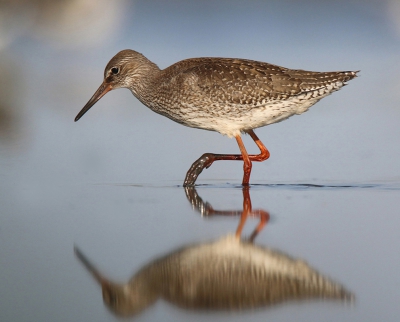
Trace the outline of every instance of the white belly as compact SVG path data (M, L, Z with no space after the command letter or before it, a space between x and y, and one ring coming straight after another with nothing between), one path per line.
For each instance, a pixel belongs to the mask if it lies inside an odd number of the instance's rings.
M324 96L314 99L297 97L290 100L282 101L278 101L254 108L246 112L239 115L224 114L222 117L215 116L210 118L209 116L205 117L198 116L186 120L186 125L193 127L216 131L229 137L233 137L248 130L257 128L282 121L296 114L301 114L308 110L313 105L320 100Z

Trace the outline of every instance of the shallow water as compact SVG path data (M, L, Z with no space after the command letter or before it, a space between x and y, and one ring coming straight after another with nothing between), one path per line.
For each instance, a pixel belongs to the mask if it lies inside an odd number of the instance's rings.
M52 202L34 205L26 203L12 206L13 211L2 212L1 285L8 292L2 294L2 315L8 320L49 320L53 318L64 320L110 320L110 314L103 305L100 286L92 279L74 255L73 249L76 244L104 272L114 280L124 282L149 261L184 246L214 240L234 232L239 220L239 216L201 216L198 209L193 209L181 186L143 186L112 184L80 184L53 187ZM305 302L284 303L279 305L233 313L183 310L160 300L141 314L137 320L202 320L204 314L218 320L238 320L287 319L295 313L299 321L338 319L349 321L363 321L380 316L392 321L396 310L395 302L399 294L397 273L400 265L397 249L399 243L398 188L384 189L380 186L364 189L365 184L331 186L301 184L300 185L256 185L249 188L253 209L263 209L271 214L271 220L255 240L255 244L266 246L307 262L321 273L342 284L355 295L355 303L345 303L316 300ZM200 198L218 211L241 211L243 202L242 191L239 187L221 184L197 187ZM249 218L242 234L248 237L259 221Z
M354 301L335 301L319 299L283 301L276 305L240 310L191 310L160 299L133 319L140 321L203 321L205 317L218 321L292 321L294 316L297 321L397 321L399 316L400 280L400 232L400 150L399 67L400 39L389 9L369 3L324 4L318 9L310 2L300 8L295 2L285 1L232 6L226 11L222 4L209 4L206 9L181 2L170 7L160 2L154 8L140 0L124 9L130 15L119 28L121 35L90 49L60 49L50 42L22 38L2 52L0 69L10 82L1 88L0 131L0 321L113 321L118 318L103 303L101 288L74 254L77 246L103 274L116 281L126 282L145 265L182 247L213 241L236 231L245 201L241 185L242 162L216 162L199 176L195 193L184 190L182 183L190 164L205 152L238 153L235 141L215 133L183 127L148 110L125 89L109 93L76 124L73 119L100 84L105 63L120 49L131 48L141 51L163 68L180 59L196 56L226 56L262 60L290 67L319 70L361 69L361 75L340 91L324 99L305 114L255 131L271 153L270 159L260 164L254 162L249 195L253 211L269 213L270 219L253 243L306 262L315 270L343 286L354 295ZM249 216L241 237L249 239L260 220ZM256 152L256 145L247 137L243 139L250 154ZM241 35L243 43L238 44L232 34ZM278 18L274 12L287 12Z

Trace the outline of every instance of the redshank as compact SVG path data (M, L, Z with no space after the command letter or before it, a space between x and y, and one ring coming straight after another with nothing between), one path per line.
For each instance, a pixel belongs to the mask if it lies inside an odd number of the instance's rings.
M193 58L178 62L163 70L140 53L133 50L123 50L116 54L106 66L103 83L75 118L76 122L102 97L109 91L119 88L129 88L136 98L156 113L163 115L185 126L218 132L229 137L235 137L240 149L241 154L221 154L205 153L193 163L186 175L183 186L192 186L204 168L210 167L213 162L219 160L244 160L244 172L242 185L248 185L253 161L261 162L269 158L270 153L253 131L256 128L282 121L293 115L303 113L319 100L344 86L346 82L356 77L357 71L314 72L290 69L267 63L242 59L220 58ZM259 155L248 154L241 138L242 133L248 133L261 151Z

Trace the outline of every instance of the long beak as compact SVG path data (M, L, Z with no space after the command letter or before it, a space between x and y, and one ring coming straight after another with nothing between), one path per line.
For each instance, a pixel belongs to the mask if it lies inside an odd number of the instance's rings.
M75 122L79 120L92 106L108 92L113 89L111 84L106 84L104 81L102 84L91 98L78 114L75 119Z

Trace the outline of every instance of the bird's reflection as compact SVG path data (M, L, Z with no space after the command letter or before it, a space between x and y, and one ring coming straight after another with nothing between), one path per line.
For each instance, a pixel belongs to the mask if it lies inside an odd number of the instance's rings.
M292 300L321 299L351 300L353 296L344 287L322 275L302 260L293 258L281 252L257 245L250 241L246 241L240 238L241 232L246 219L250 215L260 217L260 222L252 236L251 241L265 224L270 216L263 210L252 210L248 187L243 189L244 209L240 211L215 211L210 204L203 202L194 188L186 188L186 193L193 206L205 215L217 214L230 215L240 214L241 218L235 235L229 235L214 241L185 246L151 262L140 269L127 283L115 283L99 272L82 253L79 249L75 247L75 253L88 270L102 286L103 299L108 308L117 315L128 316L137 314L161 298L179 307L190 309L229 310L245 309L270 306Z

